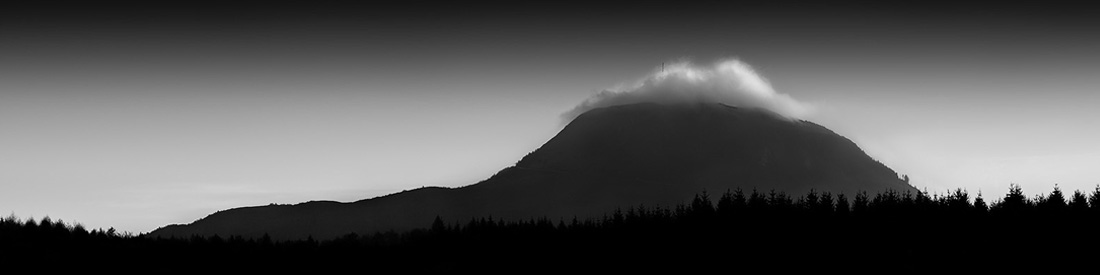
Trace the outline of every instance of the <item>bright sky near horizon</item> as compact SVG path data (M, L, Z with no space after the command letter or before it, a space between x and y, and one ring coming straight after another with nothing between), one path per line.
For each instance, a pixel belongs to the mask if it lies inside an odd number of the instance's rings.
M1006 193L1010 183L1019 183L1029 195L1050 191L1057 183L1065 192L1093 190L1100 182L1100 91L1100 24L1090 10L1072 9L955 7L946 9L877 6L795 7L733 5L718 7L558 7L481 9L460 7L347 9L179 8L9 9L0 12L0 211L39 218L45 215L90 226L143 233L169 223L187 223L219 210L243 206L323 200L353 201L425 186L462 186L479 182L538 147L561 129L560 116L599 91L638 80L663 64L687 58L702 65L733 56L750 65L778 91L815 108L806 118L851 139L872 156L932 193L960 187L994 199Z

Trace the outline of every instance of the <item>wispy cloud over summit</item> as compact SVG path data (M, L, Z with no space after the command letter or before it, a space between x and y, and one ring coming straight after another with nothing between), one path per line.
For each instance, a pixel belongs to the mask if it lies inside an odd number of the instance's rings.
M763 108L790 118L801 118L810 112L812 107L808 104L797 101L788 95L776 92L767 79L761 76L748 64L736 59L727 59L716 62L710 66L699 66L686 61L682 61L656 68L654 72L633 84L604 90L597 93L563 115L564 121L569 121L588 110L603 107L644 102L673 103L713 102L748 108Z

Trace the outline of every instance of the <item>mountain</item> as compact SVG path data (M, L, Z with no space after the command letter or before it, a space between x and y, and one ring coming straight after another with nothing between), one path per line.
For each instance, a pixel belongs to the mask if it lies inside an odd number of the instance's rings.
M148 236L233 235L259 237L266 233L276 239L333 238L352 232L371 234L378 231L427 228L437 215L449 222L465 222L475 217L515 220L544 217L560 219L595 217L629 206L671 206L688 201L704 190L716 193L736 189L784 192L798 196L812 189L853 196L858 190L873 193L887 190L916 191L889 168L869 157L852 141L812 122L788 119L766 110L740 108L714 103L672 104L640 103L595 109L580 115L549 141L511 166L479 183L459 188L428 187L350 203L319 201L290 205L276 205L236 208L218 212L187 225L170 225L150 232Z

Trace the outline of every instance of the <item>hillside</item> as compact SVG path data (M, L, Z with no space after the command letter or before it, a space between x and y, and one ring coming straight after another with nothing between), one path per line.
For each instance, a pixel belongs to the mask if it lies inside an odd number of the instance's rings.
M437 215L449 221L468 220L475 217L496 217L514 220L544 217L556 220L600 216L621 207L636 205L670 206L691 200L694 195L705 190L717 193L736 188L803 194L811 190L852 195L859 191L875 193L887 190L917 191L899 178L894 171L869 157L853 142L821 126L808 121L790 120L764 110L738 108L715 103L682 105L643 103L595 109L580 115L553 138L512 166L479 183L459 188L423 188L351 203L321 202L236 208L219 212L187 225L170 225L151 232L149 236L232 235L259 237L266 233L277 239L331 238L352 232L368 234L380 231L426 228Z

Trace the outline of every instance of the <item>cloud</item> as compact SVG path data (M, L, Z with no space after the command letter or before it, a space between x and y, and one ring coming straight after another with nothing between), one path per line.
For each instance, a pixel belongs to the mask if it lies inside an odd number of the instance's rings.
M809 113L813 107L796 100L785 94L777 93L766 79L761 76L748 64L736 59L729 59L719 61L708 67L697 66L687 61L678 62L658 68L651 74L643 78L634 84L600 91L563 115L563 119L567 122L585 112L596 108L644 102L667 103L683 103L706 102L722 103L733 106L751 108L763 108L792 119L800 119Z

